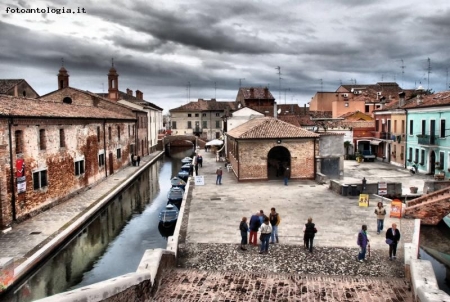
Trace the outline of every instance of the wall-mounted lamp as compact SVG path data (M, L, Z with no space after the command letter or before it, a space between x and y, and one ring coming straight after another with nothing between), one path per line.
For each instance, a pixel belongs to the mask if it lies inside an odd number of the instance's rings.
M281 138L280 140L279 138L277 141L277 144L281 144L282 142Z

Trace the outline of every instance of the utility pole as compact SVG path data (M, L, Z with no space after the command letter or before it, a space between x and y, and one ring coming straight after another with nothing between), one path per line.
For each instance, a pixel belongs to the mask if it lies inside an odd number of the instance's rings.
M215 94L215 98L216 100L216 96L217 84L218 83L214 82Z
M281 100L281 78L282 80L281 75L281 68L280 66L276 66L278 67L274 68L278 70L278 73L277 73L279 76L279 100Z
M320 82L321 88L320 92L323 92L323 79L320 79Z
M239 88L241 88L242 79L243 80L245 80L245 78L239 78Z
M429 57L428 60L428 72L427 83L428 81L427 85L427 89L429 92L429 81L431 70L431 61Z

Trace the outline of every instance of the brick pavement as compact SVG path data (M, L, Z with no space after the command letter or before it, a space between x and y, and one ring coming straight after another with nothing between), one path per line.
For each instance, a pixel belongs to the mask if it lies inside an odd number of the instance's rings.
M140 167L128 166L108 177L93 187L70 198L66 201L21 223L12 226L12 230L4 234L0 233L0 258L7 257L13 257L15 267L21 264L73 223L85 212L94 205L103 201L107 194L122 185L128 179L147 166L151 160L160 155L160 152L155 152L148 156L142 157Z
M258 272L222 272L178 269L167 272L160 282L164 285L159 287L152 300L157 301L321 301L390 302L413 301L412 294L408 289L408 285L403 279L391 278L349 277L332 276L281 274Z

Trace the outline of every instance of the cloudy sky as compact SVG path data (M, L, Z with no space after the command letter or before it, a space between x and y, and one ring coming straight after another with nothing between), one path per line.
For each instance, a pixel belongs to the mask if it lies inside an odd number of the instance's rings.
M268 86L279 103L306 104L317 91L335 91L341 84L369 84L395 81L404 88L411 89L420 85L440 92L449 87L450 49L450 2L446 0L407 0L403 1L381 0L258 0L198 0L106 1L90 0L68 1L64 0L32 1L0 0L0 78L25 78L41 95L57 89L57 73L63 59L70 76L70 86L94 92L107 91L107 74L113 57L119 75L119 89L123 91L127 88L144 91L144 98L168 110L199 98L224 100L235 100L240 80L243 87ZM48 9L70 9L75 12L84 9L85 13L18 13L10 10L31 8ZM281 86L279 78L277 66L281 67Z

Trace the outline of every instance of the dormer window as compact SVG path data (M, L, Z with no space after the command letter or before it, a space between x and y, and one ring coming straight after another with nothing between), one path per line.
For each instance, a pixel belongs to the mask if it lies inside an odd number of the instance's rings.
M72 104L72 99L70 97L66 97L63 99L63 103L68 104Z

